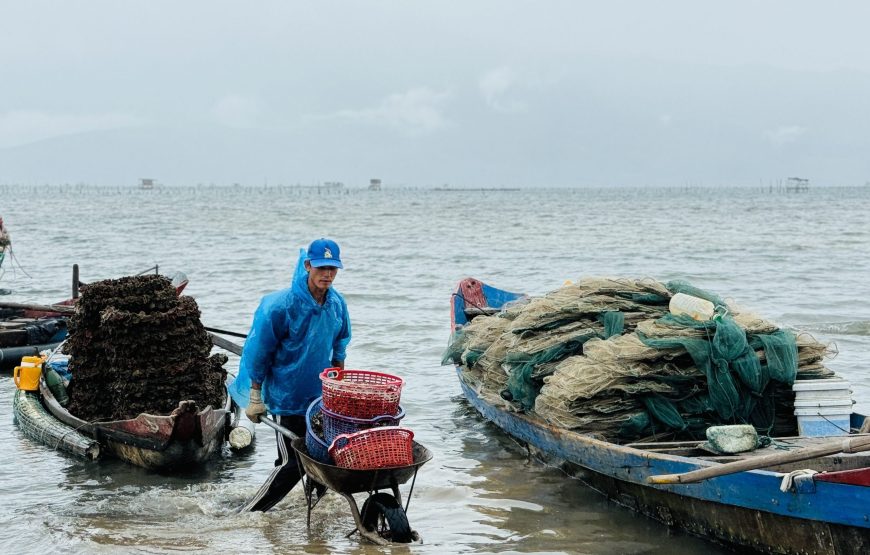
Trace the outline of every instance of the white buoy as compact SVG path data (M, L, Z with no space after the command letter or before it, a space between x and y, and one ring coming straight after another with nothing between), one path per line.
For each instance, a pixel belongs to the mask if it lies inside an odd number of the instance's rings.
M254 423L246 419L239 419L236 425L231 430L229 434L229 443L231 448L235 450L240 450L245 449L252 444L254 437Z

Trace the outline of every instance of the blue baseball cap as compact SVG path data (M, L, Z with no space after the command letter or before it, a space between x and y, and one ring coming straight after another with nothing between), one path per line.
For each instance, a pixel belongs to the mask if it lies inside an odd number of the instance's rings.
M312 267L320 267L329 266L339 268L344 268L340 259L340 249L336 242L326 238L322 238L313 241L310 245L307 252L307 257Z

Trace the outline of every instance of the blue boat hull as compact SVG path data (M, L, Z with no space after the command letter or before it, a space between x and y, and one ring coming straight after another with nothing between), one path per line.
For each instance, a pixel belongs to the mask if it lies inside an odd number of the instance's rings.
M724 543L765 553L839 554L870 553L870 487L815 482L806 492L781 492L779 488L783 474L760 470L718 477L697 484L653 486L646 483L647 476L684 472L702 467L705 461L644 451L600 441L574 432L553 427L526 415L507 412L487 403L460 378L464 395L479 413L514 438L534 449L545 462L561 466L616 502L676 528L701 536L714 538Z
M531 449L546 463L558 465L618 503L679 529L737 547L764 553L837 554L870 553L870 487L808 479L796 481L796 487L786 492L779 490L784 474L766 470L756 470L721 476L692 484L652 485L647 482L649 476L681 473L718 464L703 459L669 454L614 444L572 431L552 426L535 416L508 411L490 403L462 379L462 373L456 368L465 398L482 416ZM845 456L826 459L827 469L848 469L865 466L866 457L849 459ZM455 328L466 323L461 304L455 302L463 291L457 290L451 314ZM796 468L811 468L815 460L799 463ZM518 294L503 292L499 299L518 298ZM486 295L489 307L501 306Z

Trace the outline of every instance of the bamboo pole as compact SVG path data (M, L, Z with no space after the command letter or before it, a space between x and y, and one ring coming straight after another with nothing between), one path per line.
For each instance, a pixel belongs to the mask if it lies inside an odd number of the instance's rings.
M870 436L861 436L848 439L836 440L815 447L778 454L767 455L708 467L684 473L648 476L647 482L653 484L682 484L693 483L712 478L744 471L760 469L780 464L796 462L839 453L855 453L870 450Z
M0 302L0 308L5 308L27 310L72 314L75 310L74 306L64 305L47 305L23 303L5 302Z

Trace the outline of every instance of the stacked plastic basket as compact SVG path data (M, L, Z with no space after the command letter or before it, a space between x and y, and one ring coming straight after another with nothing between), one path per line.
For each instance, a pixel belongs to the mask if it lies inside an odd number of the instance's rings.
M327 368L320 376L322 383L323 396L312 403L308 410L306 444L310 456L322 462L332 462L340 467L355 469L369 469L405 466L413 463L413 431L397 426L405 414L399 403L404 381L399 377L379 372L360 370L344 370L337 368Z

